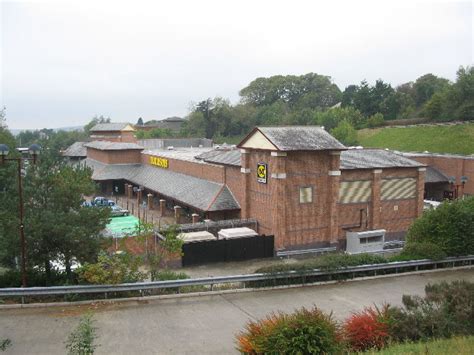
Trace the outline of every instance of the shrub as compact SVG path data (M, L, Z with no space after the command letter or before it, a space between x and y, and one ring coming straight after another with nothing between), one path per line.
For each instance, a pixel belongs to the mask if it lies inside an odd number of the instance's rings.
M66 342L66 347L68 355L89 355L94 353L97 346L94 342L97 338L96 332L96 328L94 326L94 321L91 314L89 314L82 317L78 326L73 331L69 336Z
M367 121L367 125L369 128L373 128L383 126L384 124L385 123L383 114L379 113L376 113L368 118Z
M376 307L369 307L358 313L355 313L346 320L343 326L344 334L349 345L353 351L364 351L370 349L381 349L386 345L389 339L389 306L385 305L381 310Z
M315 307L311 309L302 308L291 314L280 313L276 314L272 314L264 319L257 321L250 321L246 326L244 331L237 335L237 348L240 352L248 354L259 354L264 353L275 354L279 353L290 354L335 354L342 351L341 343L337 325L331 315L327 315Z
M397 255L390 258L390 261L404 261L424 259L439 260L443 259L447 257L446 253L437 245L433 243L427 242L422 242L418 243L411 243L406 245L400 254Z
M115 284L144 281L146 275L139 271L140 259L127 254L115 254L111 256L104 253L100 253L98 258L98 262L93 264L89 263L85 264L77 270L79 276L79 280L84 283L95 284Z
M457 335L474 335L474 283L463 281L455 281L451 283L445 282L433 285L427 285L425 288L426 297L412 296L403 296L403 308L394 308L390 310L390 333L395 340L400 341L416 341L422 339L449 337Z
M66 273L54 270L52 269L48 279L46 274L38 270L31 270L31 269L27 271L27 284L29 287L42 286L54 286L65 285L71 282L67 278ZM15 287L21 287L22 283L22 278L20 270L8 270L0 274L0 288Z
M189 276L185 273L181 272L177 272L170 270L164 270L157 273L155 279L157 281L175 280L188 279L189 279Z
M344 267L373 264L378 264L387 262L387 260L382 256L374 254L369 254L365 253L352 255L337 253L333 254L327 254L292 264L277 264L260 268L255 271L257 273L272 273L290 271L292 270L299 271L318 269L329 271Z
M419 243L430 243L435 244L441 248L448 256L454 256L470 254L474 254L474 197L470 197L463 200L457 200L441 204L437 209L426 211L423 216L417 219L409 229L407 237L407 245Z

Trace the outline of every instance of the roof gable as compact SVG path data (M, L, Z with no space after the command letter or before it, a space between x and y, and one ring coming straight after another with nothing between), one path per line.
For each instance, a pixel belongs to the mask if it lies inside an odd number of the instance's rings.
M252 132L239 146L242 148L260 149L267 150L277 150L278 148L266 137L262 134L262 132L257 129Z
M242 148L271 150L290 151L307 151L330 150L344 150L347 148L322 128L318 126L282 126L278 127L256 127L237 147Z

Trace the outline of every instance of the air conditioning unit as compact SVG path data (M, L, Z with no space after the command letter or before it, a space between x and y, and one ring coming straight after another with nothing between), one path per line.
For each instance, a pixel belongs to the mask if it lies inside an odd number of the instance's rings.
M349 254L368 253L379 252L383 251L386 229L380 229L378 230L374 230L358 232L347 232L346 235L346 252Z

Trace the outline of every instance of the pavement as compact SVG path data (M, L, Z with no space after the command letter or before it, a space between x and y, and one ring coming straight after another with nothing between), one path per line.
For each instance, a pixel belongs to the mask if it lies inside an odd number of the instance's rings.
M96 354L220 354L237 353L235 349L235 334L239 332L250 319L259 319L272 312L281 311L290 312L297 308L317 306L327 312L332 312L336 318L342 320L353 312L375 303L379 305L385 302L396 305L401 304L402 294L414 294L423 295L425 284L462 279L474 282L474 268L451 271L441 271L322 285L297 288L221 294L179 298L137 301L121 303L89 305L85 306L13 309L0 309L0 339L9 338L13 345L3 354L65 354L64 342L83 314L87 312L93 312L96 323L99 345Z

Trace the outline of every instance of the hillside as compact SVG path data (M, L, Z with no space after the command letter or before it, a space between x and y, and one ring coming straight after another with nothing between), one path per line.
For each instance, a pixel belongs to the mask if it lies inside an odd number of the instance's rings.
M440 153L467 154L474 154L474 123L465 123L467 124L451 125L417 126L392 128L388 127L373 129L363 129L358 131L358 136L359 144L365 147L386 148L403 151L414 151L421 152L426 151Z

